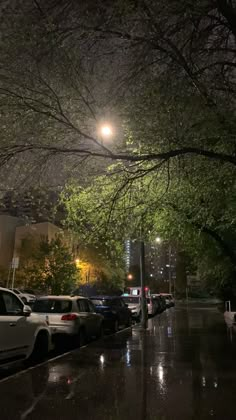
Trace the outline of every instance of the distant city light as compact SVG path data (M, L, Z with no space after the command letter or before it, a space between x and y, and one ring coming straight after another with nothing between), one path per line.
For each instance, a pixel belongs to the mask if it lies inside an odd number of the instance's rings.
M158 373L160 384L162 385L164 381L164 370L162 366L160 364L158 367Z
M105 359L103 353L100 357L100 362L103 368L104 362L105 364Z

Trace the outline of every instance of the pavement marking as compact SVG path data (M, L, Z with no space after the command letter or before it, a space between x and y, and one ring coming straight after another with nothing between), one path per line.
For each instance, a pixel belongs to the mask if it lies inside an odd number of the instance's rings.
M132 328L132 326L128 326L130 327L127 327L116 332L112 334L108 334L110 335L107 337L119 334Z

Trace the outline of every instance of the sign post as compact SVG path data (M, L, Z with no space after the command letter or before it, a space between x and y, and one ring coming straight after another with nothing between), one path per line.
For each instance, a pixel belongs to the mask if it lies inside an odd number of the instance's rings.
M9 288L11 276L12 262L12 260L9 264L8 275L6 288Z
M16 270L19 266L19 257L13 257L12 262L12 267L13 271L12 276L12 282L11 289L15 288L14 287L15 279L15 274Z

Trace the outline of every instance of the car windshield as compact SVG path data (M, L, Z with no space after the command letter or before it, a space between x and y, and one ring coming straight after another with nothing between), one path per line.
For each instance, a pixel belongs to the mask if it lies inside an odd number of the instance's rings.
M128 296L122 296L122 298L125 302L125 303L129 304L127 303L134 303L132 304L139 303L140 300L139 297L135 297L131 296L132 297Z
M91 299L93 304L96 306L111 306L112 302L112 300L108 299Z
M65 313L70 312L72 307L72 303L70 300L56 299L40 299L35 302L33 306L33 312L42 313Z

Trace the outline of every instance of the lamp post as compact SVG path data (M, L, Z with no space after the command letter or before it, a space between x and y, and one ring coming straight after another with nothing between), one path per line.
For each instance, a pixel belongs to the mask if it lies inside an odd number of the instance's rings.
M168 270L169 277L168 275L169 279L169 294L173 293L172 292L172 279L171 264L171 245L169 245L168 249L169 265L169 272Z
M141 215L140 224L140 276L141 298L141 314L142 312L141 325L143 329L147 329L147 303L146 299L145 282L145 244L143 236L143 215ZM138 153L140 157L141 155L141 143L139 140L138 147ZM139 184L139 190L141 194L142 184L142 179L140 179Z
M145 280L145 244L142 235L142 223L141 221L140 238L140 277L141 295L141 299L142 317L141 322L142 328L146 329L147 325L147 305L146 301Z

